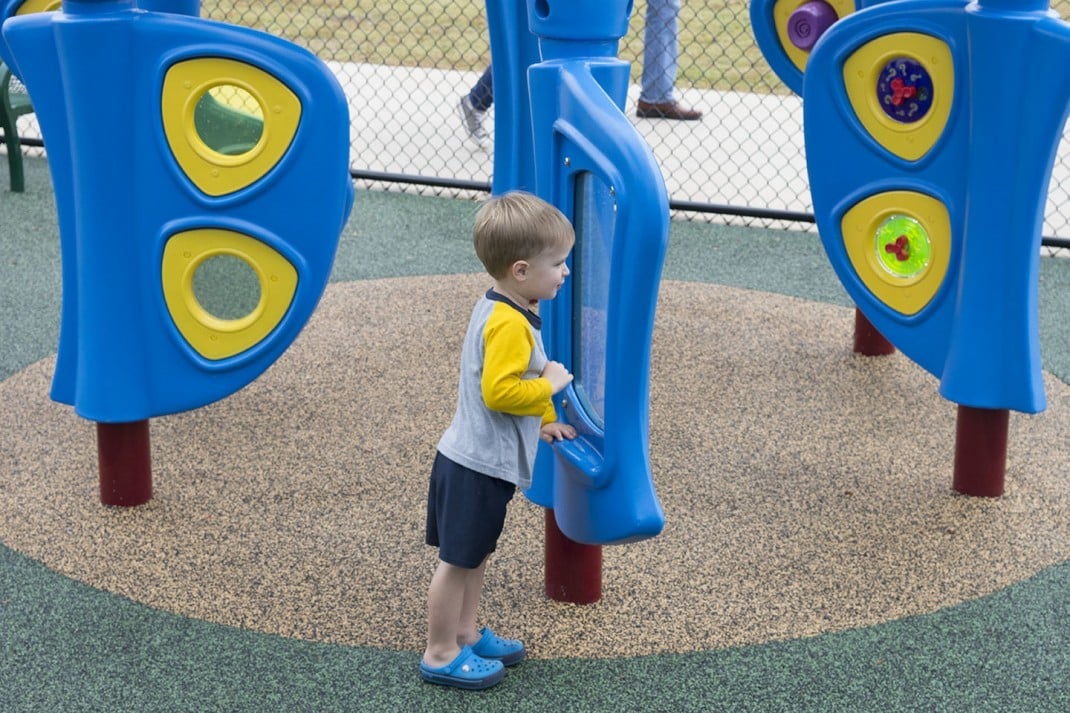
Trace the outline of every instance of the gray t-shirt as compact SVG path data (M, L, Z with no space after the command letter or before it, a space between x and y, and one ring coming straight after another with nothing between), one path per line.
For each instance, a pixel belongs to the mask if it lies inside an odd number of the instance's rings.
M547 362L540 332L541 321L537 315L518 306L493 290L489 290L474 307L462 348L457 409L450 425L438 443L438 450L449 459L474 471L513 483L522 489L529 487L542 423L554 420L550 382L540 376Z

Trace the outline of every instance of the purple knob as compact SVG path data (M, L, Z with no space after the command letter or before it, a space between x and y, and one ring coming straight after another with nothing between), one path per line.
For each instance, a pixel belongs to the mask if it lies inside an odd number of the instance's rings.
M797 8L790 16L788 20L787 31L788 37L794 46L801 50L808 51L814 46L819 38L839 19L834 8L828 3L823 0L810 0Z

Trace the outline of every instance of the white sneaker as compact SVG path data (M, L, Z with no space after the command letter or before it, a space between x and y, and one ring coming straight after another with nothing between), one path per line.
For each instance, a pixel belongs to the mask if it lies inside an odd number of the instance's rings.
M463 125L468 135L478 146L483 147L489 142L489 137L483 125L486 112L475 109L467 95L462 97L459 103L459 109Z

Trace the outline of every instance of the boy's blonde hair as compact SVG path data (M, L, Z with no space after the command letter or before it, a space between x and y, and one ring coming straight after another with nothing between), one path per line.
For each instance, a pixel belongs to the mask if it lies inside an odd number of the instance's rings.
M477 212L473 234L473 241L476 254L491 276L497 279L505 277L514 263L520 260L531 260L549 249L571 247L575 238L573 228L565 216L554 206L538 197L524 191L514 191L490 198Z

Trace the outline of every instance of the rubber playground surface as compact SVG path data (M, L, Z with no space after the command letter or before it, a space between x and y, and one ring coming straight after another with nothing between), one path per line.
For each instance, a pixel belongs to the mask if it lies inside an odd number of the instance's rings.
M324 300L293 347L255 383L215 405L152 421L155 498L130 510L103 507L97 500L94 427L47 398L60 312L59 250L47 162L28 158L26 193L0 192L0 671L0 711L1070 711L1070 332L1070 260L1042 259L1039 307L1049 409L1035 417L1012 413L1005 496L997 499L964 498L950 491L955 409L936 394L936 381L900 355L868 359L850 354L852 311L814 235L674 221L652 350L651 461L667 520L664 534L640 544L604 548L602 599L585 607L549 601L542 592L542 510L517 497L488 576L483 619L500 633L526 640L531 656L493 689L476 694L422 684L416 672L424 633L423 606L435 553L422 544L423 497L434 444L452 413L456 354L471 305L487 284L469 245L475 202L359 189Z

